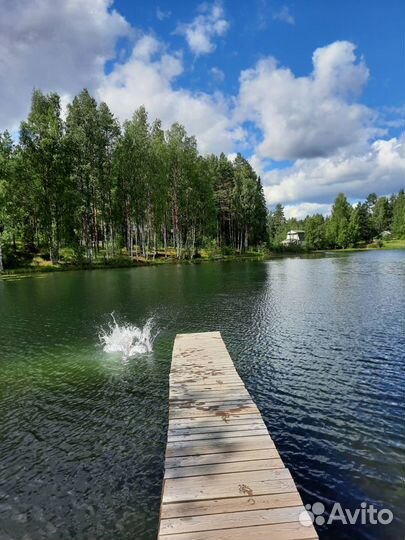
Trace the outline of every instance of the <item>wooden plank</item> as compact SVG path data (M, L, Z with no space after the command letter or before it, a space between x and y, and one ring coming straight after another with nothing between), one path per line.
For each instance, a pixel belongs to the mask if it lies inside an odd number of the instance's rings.
M228 529L179 534L159 535L159 540L273 540L319 540L313 525L305 526L298 522L292 523L280 523L269 525L250 527L229 528Z
M285 467L280 469L271 469L264 471L253 471L180 478L165 480L163 496L163 503L178 502L186 500L205 500L215 498L219 498L238 497L246 495L251 496L263 494L290 492L296 488L289 472Z
M190 373L190 369L186 369L183 374L179 373L174 377L170 377L171 384L178 385L182 385L189 384L193 386L200 386L208 384L229 385L242 386L240 379L231 372L231 370L227 371L223 370L219 371L210 369L205 369L198 373L194 374Z
M220 401L234 401L237 394L239 400L243 399L250 400L250 395L244 387L234 388L228 389L221 388L213 390L196 390L183 388L176 391L171 390L169 395L171 400L177 400L198 401L202 400L206 401L208 399Z
M236 382L231 382L227 383L223 382L217 382L213 383L200 384L176 383L172 383L170 390L170 394L177 394L183 392L184 390L196 392L198 391L202 392L211 391L233 391L236 396L240 389L245 389L245 386Z
M185 435L184 436L203 433L224 433L235 432L236 434L240 431L249 431L253 436L258 431L266 430L264 423L256 423L252 424L246 423L235 424L221 423L221 425L211 425L203 424L205 425L198 424L194 426L192 425L185 428L175 428L173 429L169 427L168 433L168 437Z
M159 532L159 540L317 540L316 532L307 514L290 473L283 463L268 432L258 409L236 371L219 332L177 335L174 345L169 394L169 420Z
M248 407L254 408L255 411L258 408L252 403L250 399L246 398L235 399L234 397L229 400L223 399L225 400L218 399L213 401L201 400L176 400L178 401L173 408L172 412L179 411L183 414L184 410L195 409L205 411L214 411L222 410L243 408Z
M167 444L166 455L168 457L188 456L218 453L233 452L238 452L246 450L251 450L270 449L274 448L274 442L267 436L256 436L258 437L244 438L214 439L213 440L172 442Z
M227 417L234 414L239 414L237 415L258 413L258 408L252 403L244 402L242 403L237 403L207 404L202 404L195 407L182 407L170 408L169 413L169 419L187 418L208 416L219 417Z
M234 414L229 416L223 415L222 417L216 416L208 416L200 418L170 419L169 422L169 429L181 429L187 427L197 427L195 426L204 427L233 426L247 424L256 424L265 425L261 417L258 413L242 415Z
M292 506L296 506L302 504L301 497L295 489L294 491L287 493L260 495L252 497L247 497L214 499L203 501L189 501L162 505L161 510L161 519L181 517L222 514L236 512L265 509L278 508Z
M161 522L161 534L175 534L225 529L235 527L250 527L260 525L265 525L279 523L286 523L299 521L300 517L304 519L304 514L302 510L302 505L278 508L255 510L237 512L233 512L222 514L198 516L178 518L164 519ZM308 515L305 522L312 523Z
M187 467L169 468L165 470L165 478L178 478L192 476L198 476L212 474L235 472L265 470L275 468L283 468L284 466L280 458L276 457L271 459L224 463L209 465L203 465Z
M196 433L176 435L168 435L168 442L172 442L193 441L197 440L220 439L240 437L244 437L263 436L267 438L268 436L267 430L264 428L260 430L249 430L243 431L241 430L225 431L213 433Z
M187 466L204 465L223 463L238 462L265 459L271 459L278 456L278 451L274 448L267 448L265 449L229 452L212 454L198 455L172 457L166 457L165 464L166 468Z
M203 404L209 405L226 404L239 404L243 399L246 404L250 404L249 394L240 392L239 401L235 402L234 394L223 392L211 392L206 395L200 392L196 393L188 392L190 393L185 392L181 394L172 394L168 397L170 402L181 402L177 404L181 407L183 403L187 408L192 404L199 406Z

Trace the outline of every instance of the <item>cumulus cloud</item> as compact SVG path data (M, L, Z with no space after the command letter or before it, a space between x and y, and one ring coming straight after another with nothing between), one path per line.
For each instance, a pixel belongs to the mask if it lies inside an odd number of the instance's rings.
M284 213L287 218L303 219L307 216L316 214L329 215L331 211L332 204L326 204L314 203L308 202L310 203L302 203L294 205L286 205L284 208Z
M107 61L115 56L116 39L131 35L131 28L123 17L111 8L111 0L66 0L62 2L51 0L3 0L0 21L0 101L2 105L0 112L0 127L15 130L19 122L28 112L31 94L34 86L46 91L57 91L62 94L74 94L86 86L92 91L99 85L104 75L104 66Z
M177 28L176 33L184 36L191 51L197 56L211 53L215 50L216 46L214 42L214 38L224 36L229 27L229 23L225 17L224 10L221 4L217 3L211 5L203 4L200 7L201 13L195 17L193 21L189 23L180 23Z
M365 152L357 153L339 152L333 156L324 158L297 160L292 167L285 169L272 170L265 174L266 193L272 204L281 203L296 203L308 201L329 202L334 199L339 192L345 192L349 197L361 199L366 197L368 193L387 194L397 191L403 186L405 165L405 133L398 138L394 137L388 140L380 139L373 142Z
M176 121L182 123L190 133L197 136L199 147L202 152L230 152L243 134L242 128L233 124L229 101L220 93L210 94L200 92L196 93L180 88L175 88L175 80L183 71L182 56L167 53L164 47L156 38L146 35L138 40L131 56L125 63L117 66L104 80L98 91L98 97L107 102L114 112L122 120L129 117L138 106L144 105L152 118L159 117L166 128Z
M273 19L288 23L288 24L293 25L295 24L295 19L293 15L292 15L288 6L284 5L283 5L280 10L276 11L273 15Z
M113 111L122 120L129 118L137 107L144 104L152 118L159 117L167 129L174 120L183 123L189 132L197 136L200 150L204 152L232 151L236 141L242 137L243 131L233 123L229 100L219 93L211 94L190 91L174 87L175 80L183 71L182 54L168 53L162 42L150 35L143 35L128 24L124 18L111 8L112 0L67 0L61 3L50 0L7 0L4 11L8 16L0 18L0 98L3 105L0 111L0 129L17 130L20 121L28 114L32 89L37 87L46 92L55 90L61 95L63 107L85 86L98 98L106 101ZM214 5L201 14L207 26L212 23L214 30L207 30L210 37L223 32L222 9L219 5ZM123 62L116 62L108 75L104 70L107 60L116 60L116 44L120 37L130 37L132 50Z
M291 160L332 155L340 148L362 146L373 136L381 135L383 131L375 127L376 113L367 107L354 101L368 80L369 72L363 61L356 61L355 46L351 43L342 41L317 49L313 55L313 72L305 77L297 77L287 68L279 66L274 58L270 57L260 60L254 68L243 71L240 78L240 90L238 100L238 120L252 122L262 133L262 140L255 150L261 159Z
M344 192L352 199L364 199L372 191L382 194L398 191L403 185L403 172L405 168L405 148L404 135L383 140L386 130L381 128L381 114L363 105L357 101L369 77L369 72L363 60L356 58L354 45L348 42L336 42L313 52L313 72L305 77L297 77L288 69L279 66L273 58L262 59L253 69L242 72L238 108L239 120L252 122L263 138L256 145L250 161L262 175L266 197L270 204L282 203L287 205L289 216L301 217L306 213L327 212L329 204L339 192ZM288 160L280 167L272 168L273 160ZM395 111L395 121L401 116Z
M280 66L274 58L263 58L253 67L241 73L238 96L193 91L180 85L185 68L182 53L174 52L154 36L141 34L113 9L111 0L66 0L60 3L49 0L2 0L2 8L4 15L0 20L0 129L15 130L28 112L33 87L60 92L63 106L84 87L106 102L121 120L129 118L137 107L144 104L152 119L160 117L166 129L175 121L183 123L190 134L195 134L202 152L224 152L231 156L242 148L252 154L250 161L262 177L267 199L271 204L280 202L286 205L288 214L298 216L306 212L322 212L341 190L352 198L363 198L372 190L382 195L402 188L405 165L404 135L388 138L384 129L403 126L404 108L375 111L361 104L359 97L370 76L365 62L355 54L355 45L345 41L339 41L318 49L313 54L313 68L310 74L298 77L290 69ZM178 27L195 55L207 54L215 49L215 39L224 35L229 27L221 4L204 4L196 18L190 23ZM120 38L127 38L126 54L122 57L117 49ZM225 74L218 68L212 68L211 75L220 82ZM274 169L274 161L284 161ZM104 71L109 60L109 73Z

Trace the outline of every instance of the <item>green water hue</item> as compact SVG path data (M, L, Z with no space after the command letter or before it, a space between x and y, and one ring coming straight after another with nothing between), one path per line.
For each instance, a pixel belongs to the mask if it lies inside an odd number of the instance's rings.
M329 526L321 529L321 539L378 539L399 538L403 531L403 489L400 464L404 459L403 406L405 345L402 336L405 319L405 256L400 251L360 253L314 259L289 258L265 262L216 263L39 275L20 280L0 282L0 539L122 539L151 540L156 534L166 438L168 379L173 338L177 332L220 330L237 367L257 403L287 465L291 469L306 503L321 500L328 507L334 500L354 508L363 500L393 509L396 518L390 528ZM103 352L98 339L98 331L112 312L139 326L152 315L159 333L152 353L126 360Z

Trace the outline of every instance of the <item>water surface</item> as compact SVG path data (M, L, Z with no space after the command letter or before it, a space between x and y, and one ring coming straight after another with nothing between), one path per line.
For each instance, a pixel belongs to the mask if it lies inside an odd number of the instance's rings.
M329 510L334 501L354 510L363 501L393 510L396 520L389 526L343 526L338 523L319 529L321 540L396 540L404 537L404 389L405 257L403 251L358 253L316 259L290 258L261 262L221 263L49 274L0 284L0 539L152 540L156 536L166 435L168 384L171 350L176 333L220 330L237 368L258 405L285 462L291 470L306 504L321 500ZM129 359L103 352L97 333L112 311L139 327L152 315L160 331L152 353Z

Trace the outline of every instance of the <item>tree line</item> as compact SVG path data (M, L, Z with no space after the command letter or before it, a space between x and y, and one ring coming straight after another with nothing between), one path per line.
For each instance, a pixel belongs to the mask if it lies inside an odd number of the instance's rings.
M105 103L99 103L84 89L67 107L66 119L62 117L60 98L56 93L45 94L36 89L32 96L31 109L27 118L21 123L18 142L14 142L8 131L0 134L0 265L2 246L4 260L9 266L40 253L56 263L63 258L62 251L69 247L76 261L92 262L97 256L108 260L125 254L132 258L151 258L171 255L180 258L194 258L202 247L230 248L241 252L267 241L267 211L261 181L248 162L240 154L231 162L224 154L203 156L199 154L195 137L188 135L184 127L176 122L165 132L159 119L150 122L144 106L137 109L131 119L120 124Z
M303 220L291 219L286 219L283 206L279 203L268 217L268 224L269 240L272 247L278 248L286 237L287 232L291 230L305 230L305 248L310 249L335 249L368 245L373 242L377 245L387 238L391 237L405 240L405 194L402 189L398 194L394 194L389 197L385 196L378 197L375 193L371 193L364 202L360 202L353 207L342 192L338 195L332 207L331 216L325 217L320 214L308 216Z

